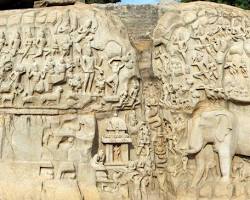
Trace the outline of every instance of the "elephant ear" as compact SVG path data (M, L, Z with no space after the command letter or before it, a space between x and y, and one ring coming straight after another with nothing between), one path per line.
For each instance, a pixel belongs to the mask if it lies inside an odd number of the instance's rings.
M226 114L218 114L216 115L217 121L217 129L215 135L215 136L217 140L217 141L222 142L223 142L225 138L227 135L232 133L233 127L232 121L231 117Z

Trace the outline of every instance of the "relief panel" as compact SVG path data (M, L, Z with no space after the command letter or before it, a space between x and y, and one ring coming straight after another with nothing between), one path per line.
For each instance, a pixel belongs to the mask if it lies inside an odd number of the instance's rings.
M165 127L159 137L167 137L169 148L166 167L168 176L172 178L169 184L173 184L176 192L176 199L249 199L249 193L247 189L249 181L246 171L249 166L249 126L249 71L250 23L249 13L237 8L217 4L198 2L200 3L183 4L176 6L170 6L165 9L166 13L162 15L154 32L153 69L162 87L162 95L159 102Z
M60 9L45 9L21 11L17 14L13 12L0 14L3 22L0 27L1 81L0 94L1 92L1 107L17 108L80 109L86 112L109 110L122 107L129 108L139 104L136 100L139 90L138 69L135 67L137 62L135 52L129 41L126 30L116 17L109 21L110 15L98 12L96 9L78 4L78 6L61 7Z
M102 171L105 167L95 168L104 161L103 157L105 153L111 169L115 166L126 166L130 158L130 150L132 143L126 124L119 116L120 111L138 109L141 103L140 92L141 82L138 68L136 51L131 45L126 28L121 22L119 18L92 6L79 3L71 6L11 11L4 11L0 13L0 142L0 169L0 198L6 200L28 199L39 200L64 200L102 199L96 187L102 181L107 179L106 173ZM109 121L108 126L102 129L103 125ZM105 149L101 155L101 148ZM98 156L94 156L98 152Z
M250 194L248 190L250 173L249 122L250 87L249 82L250 72L250 22L249 13L236 8L212 3L199 2L195 3L161 6L158 9L160 18L154 30L152 43L152 68L140 69L138 61L141 57L130 42L127 30L118 17L96 7L78 3L71 6L11 11L0 12L0 169L0 198L7 200L25 199L46 200L120 199L124 200L209 199L248 199Z

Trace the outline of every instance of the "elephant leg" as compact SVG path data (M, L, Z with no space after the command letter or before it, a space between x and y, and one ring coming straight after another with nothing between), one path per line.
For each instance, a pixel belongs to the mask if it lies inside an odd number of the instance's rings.
M204 152L202 151L197 155L196 156L196 171L194 177L192 181L192 185L190 186L194 187L198 185L201 180L204 173L205 167Z
M229 182L230 182L231 169L232 165L232 155L230 151L229 147L222 146L221 148L220 146L218 153L219 153L220 167L221 172L222 176L222 181Z

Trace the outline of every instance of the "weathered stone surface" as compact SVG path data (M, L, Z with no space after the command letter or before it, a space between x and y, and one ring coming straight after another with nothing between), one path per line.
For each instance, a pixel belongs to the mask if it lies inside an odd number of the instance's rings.
M160 18L154 32L153 69L162 86L162 93L159 103L163 118L169 125L178 124L177 129L172 128L166 136L171 138L172 143L168 160L168 166L173 168L174 183L177 187L177 193L180 194L178 187L185 182L189 185L184 189L185 193L193 193L196 199L229 199L248 198L244 183L250 182L247 173L249 165L247 156L250 156L249 141L249 80L249 69L250 19L248 11L222 5L198 2L197 3L166 6L165 14ZM180 200L186 198L178 195ZM176 164L180 163L179 169Z
M1 65L0 69L1 77L0 93L1 99L0 131L1 181L0 197L5 200L28 199L100 199L96 186L96 173L90 161L97 150L101 131L100 127L101 119L97 120L96 113L116 112L121 109L128 110L137 107L140 103L138 98L140 84L136 53L130 42L125 28L118 18L102 11L92 6L78 4L73 6L1 12L0 43ZM124 143L125 155L129 155L128 144L132 143L131 139L126 143L118 138L117 145ZM107 118L106 114L100 118Z
M250 61L249 57L250 21L249 12L218 4L200 2L188 4L143 6L99 5L87 5L79 3L71 6L0 12L0 158L0 198L6 200L28 199L43 200L122 199L126 200L207 199L249 199L249 193L249 135L249 71Z

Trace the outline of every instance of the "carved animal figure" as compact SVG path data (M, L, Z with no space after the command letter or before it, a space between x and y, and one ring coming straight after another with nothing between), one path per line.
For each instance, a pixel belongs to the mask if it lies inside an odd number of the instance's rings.
M27 96L23 98L23 103L22 101L23 105L24 105L28 103L34 103L36 101L37 97L33 96Z
M185 151L188 154L195 154L199 152L203 149L206 144L213 144L214 150L218 152L220 168L222 176L222 180L227 182L230 181L231 176L232 160L235 154L241 155L250 156L250 147L249 143L250 139L250 130L249 123L244 123L246 116L242 117L239 115L235 116L232 112L224 109L214 109L216 110L206 111L196 115L192 120L192 124L190 133L189 144L189 149Z
M61 94L63 91L64 90L60 87L57 87L54 92L50 93L49 93L42 95L41 100L42 104L44 104L50 102L54 102L58 103L60 102Z
M16 94L16 92L12 92L14 93L4 94L1 95L2 103L11 102L9 103L13 104Z
M2 82L0 88L0 93L5 93L6 91L6 93L11 91L11 88L14 81L9 81L11 82Z

